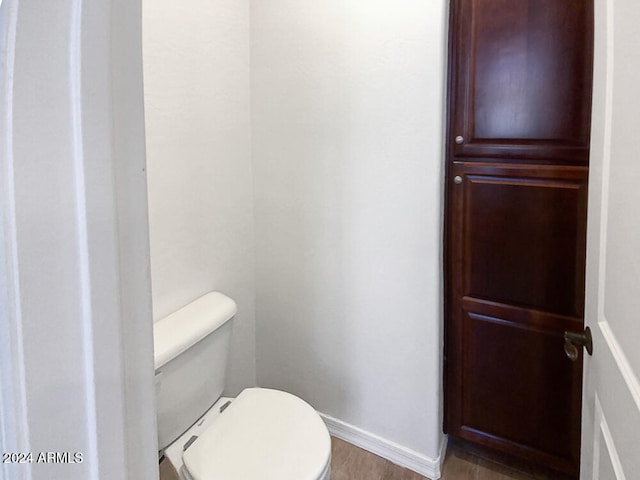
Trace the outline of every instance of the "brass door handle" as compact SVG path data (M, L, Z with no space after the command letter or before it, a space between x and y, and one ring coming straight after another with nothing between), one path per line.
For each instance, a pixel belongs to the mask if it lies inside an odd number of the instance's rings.
M567 356L571 361L576 361L579 355L578 347L585 347L589 355L593 355L593 342L590 328L587 326L584 331L580 333L565 331L564 334L564 349Z

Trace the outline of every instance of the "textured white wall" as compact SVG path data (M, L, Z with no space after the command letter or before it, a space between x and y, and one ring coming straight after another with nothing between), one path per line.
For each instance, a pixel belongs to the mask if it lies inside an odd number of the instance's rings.
M256 300L258 381L261 386L281 388L299 395L323 412L436 459L441 433L441 233L445 55L445 0L329 0L320 2L293 0L253 0L251 17L252 123L256 226L257 292Z
M445 32L445 2L405 0L302 2L290 0L253 0L251 8L251 66L249 62L249 2L162 1L144 5L145 78L154 315L158 319L208 290L221 289L236 299L241 309L236 321L231 393L254 380L253 320L251 146L255 184L257 359L259 384L288 390L301 395L321 411L429 456L437 458L441 427L441 306L440 283L441 199ZM249 92L251 88L252 134L249 128Z
M143 31L147 152L154 319L160 319L210 290L220 290L236 300L240 309L235 321L227 394L236 394L241 388L255 384L254 258L253 253L253 222L249 101L249 0L223 0L216 2L201 0L172 1L166 0L144 0L143 5Z

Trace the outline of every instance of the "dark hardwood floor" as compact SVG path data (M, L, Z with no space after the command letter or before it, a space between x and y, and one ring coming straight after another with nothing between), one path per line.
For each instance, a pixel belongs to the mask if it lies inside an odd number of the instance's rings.
M561 477L533 470L524 464L512 463L503 458L495 457L490 458L481 451L467 448L453 444L448 449L443 468L441 480L560 480ZM382 458L339 439L332 437L332 465L331 480L426 480L426 478L412 471L396 465ZM180 480L168 461L164 460L160 466L160 480Z

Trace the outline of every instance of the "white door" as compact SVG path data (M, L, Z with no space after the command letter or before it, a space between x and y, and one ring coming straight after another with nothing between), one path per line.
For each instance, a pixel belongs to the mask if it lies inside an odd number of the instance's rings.
M636 0L595 0L595 42L594 93L589 208L586 323L593 333L594 356L585 356L581 474L582 480L640 480L640 160L640 27L640 2Z

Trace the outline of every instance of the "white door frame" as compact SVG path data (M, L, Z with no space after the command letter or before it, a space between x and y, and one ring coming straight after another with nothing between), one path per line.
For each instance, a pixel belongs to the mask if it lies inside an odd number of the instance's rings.
M587 251L587 287L585 319L593 334L593 357L585 356L583 395L581 478L585 480L630 480L640 477L640 383L638 379L640 368L634 338L640 338L640 325L634 319L638 311L631 306L638 296L639 278L631 273L640 266L640 253L636 246L640 233L635 192L640 168L638 161L637 115L640 107L635 91L640 73L640 59L637 53L637 22L640 11L636 0L595 0L594 99L593 106ZM624 295L616 300L610 293L614 289L623 291Z
M141 1L132 0L59 0L53 2L3 1L0 12L0 322L0 451L34 454L32 464L0 464L0 480L47 479L154 479L158 474L154 405L152 323L145 165L141 40ZM82 453L82 463L40 464L34 456L43 451Z

